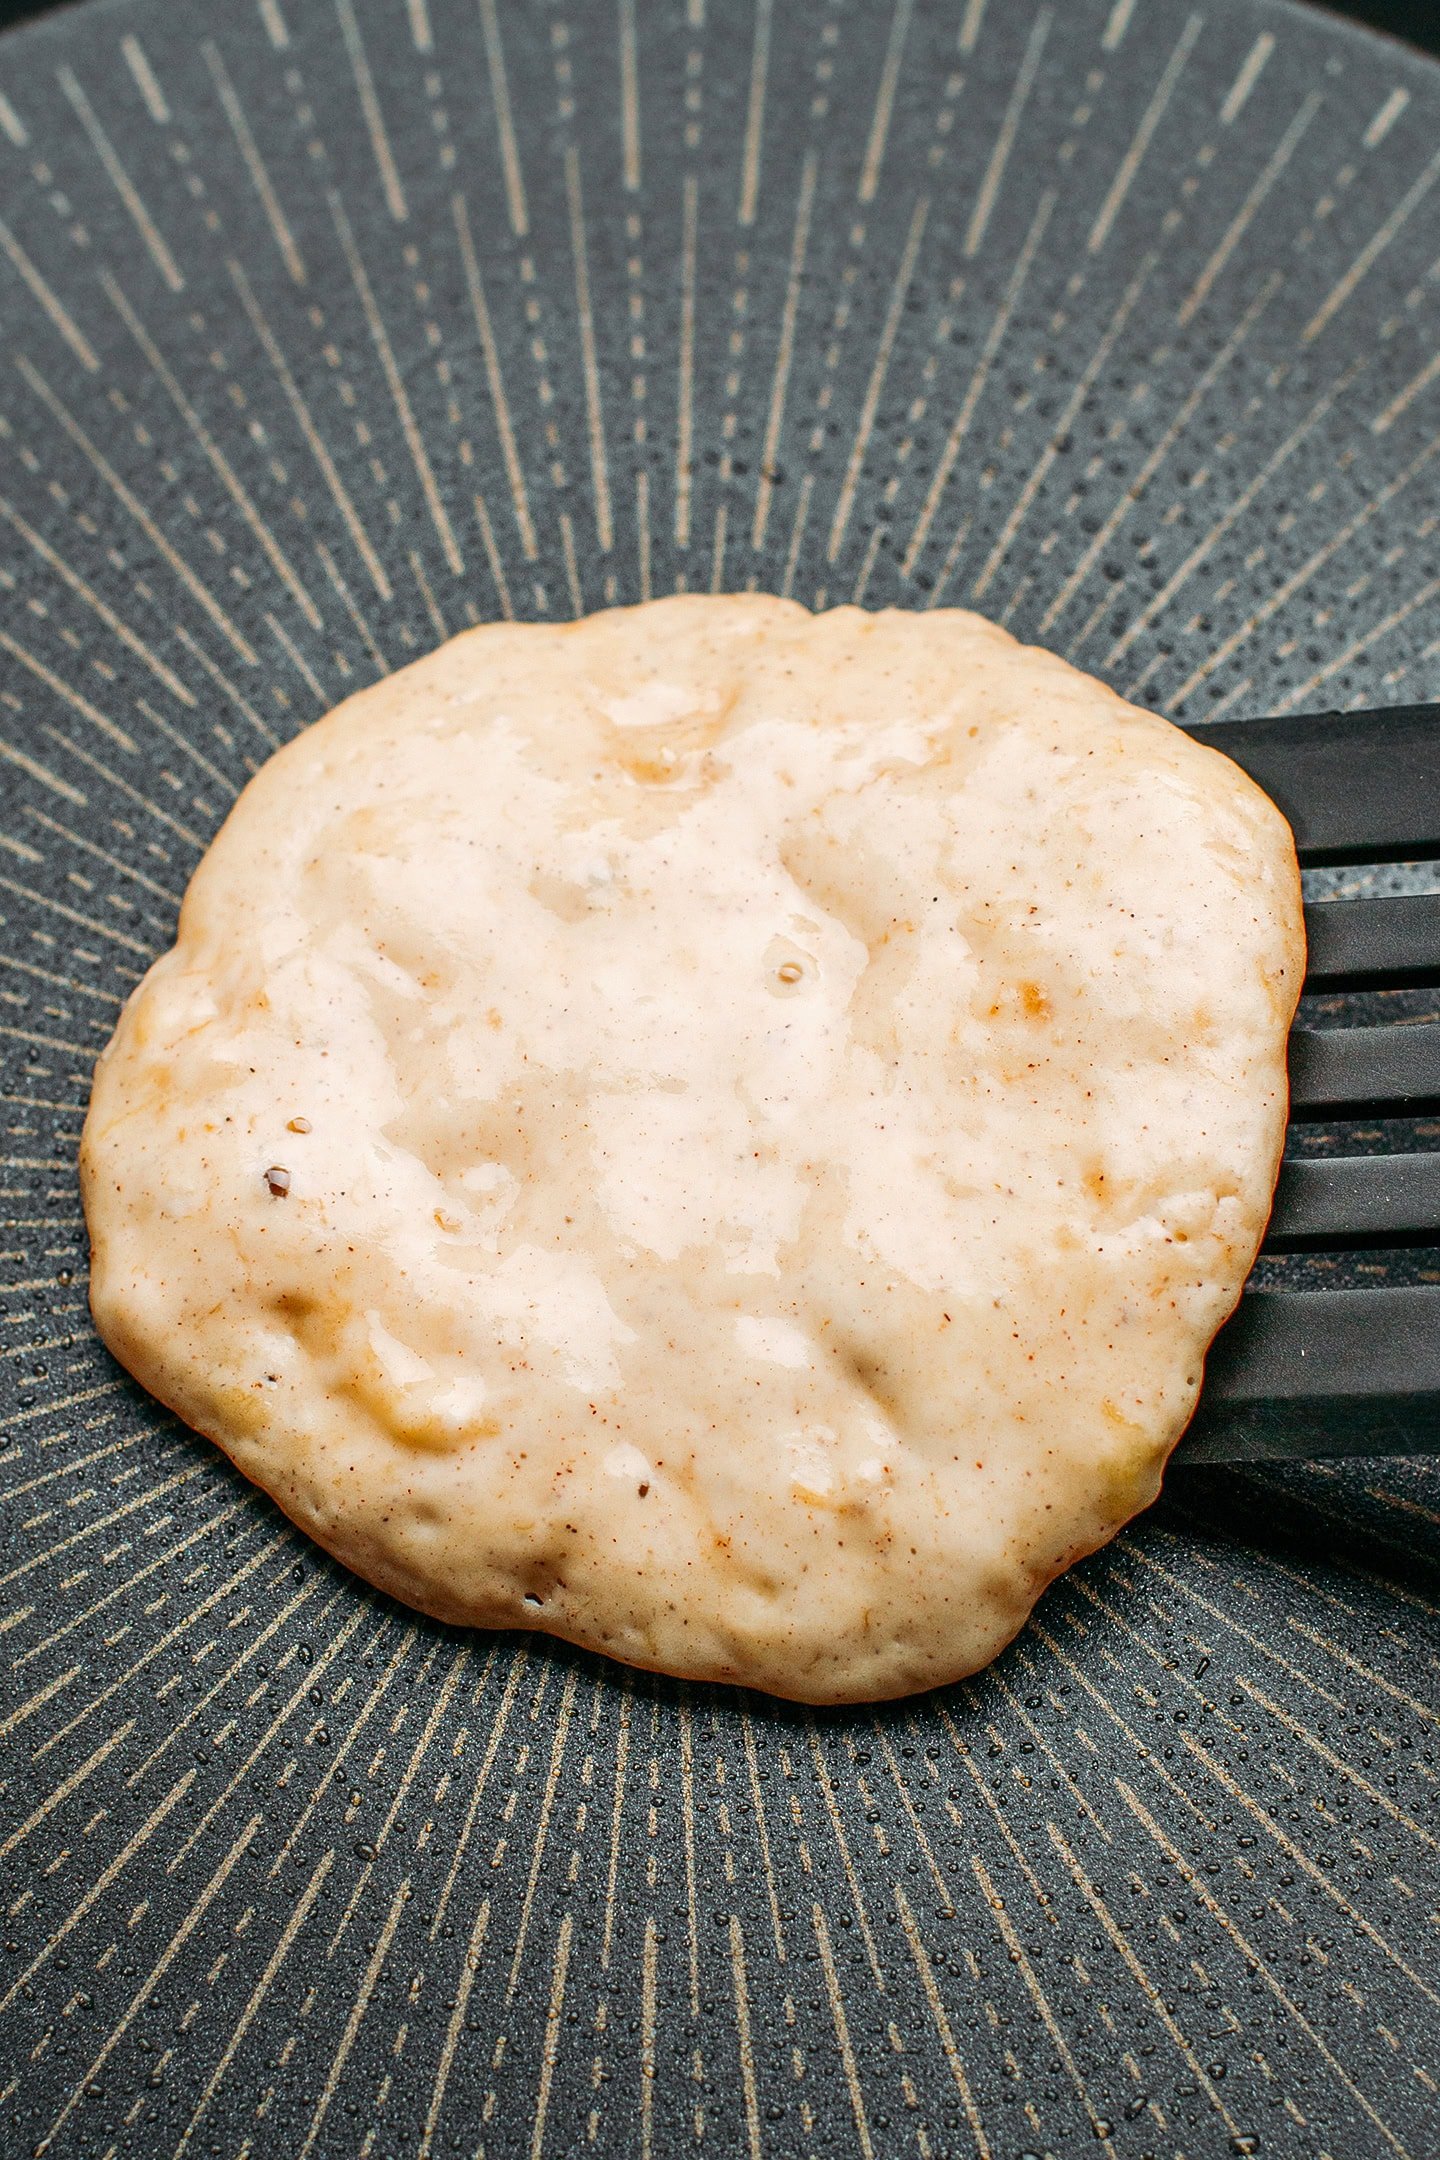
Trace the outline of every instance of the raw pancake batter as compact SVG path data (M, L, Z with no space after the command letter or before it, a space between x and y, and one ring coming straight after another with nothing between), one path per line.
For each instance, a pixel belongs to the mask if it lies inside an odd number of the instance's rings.
M779 599L678 597L564 626L485 626L354 697L275 756L245 790L189 887L177 942L132 997L98 1071L81 1157L97 1325L117 1356L332 1552L385 1591L450 1622L542 1628L635 1664L821 1703L895 1696L973 1672L1013 1637L1047 1582L1149 1503L1196 1399L1206 1347L1237 1298L1266 1221L1286 1118L1285 1042L1304 967L1298 876L1287 825L1238 767L1056 659L961 611L811 614Z

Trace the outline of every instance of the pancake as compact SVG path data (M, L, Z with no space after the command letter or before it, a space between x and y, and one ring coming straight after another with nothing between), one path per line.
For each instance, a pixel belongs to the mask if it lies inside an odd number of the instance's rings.
M1149 1504L1197 1398L1208 1343L1236 1302L1267 1220L1286 1119L1285 1043L1304 967L1293 837L1276 808L1233 763L1062 662L965 611L811 613L787 600L678 596L564 625L486 625L356 695L276 754L245 789L189 885L176 942L133 994L97 1070L81 1156L96 1324L119 1360L351 1569L408 1604L452 1624L542 1629L640 1667L822 1703L890 1698L974 1672L1012 1639L1048 1582Z

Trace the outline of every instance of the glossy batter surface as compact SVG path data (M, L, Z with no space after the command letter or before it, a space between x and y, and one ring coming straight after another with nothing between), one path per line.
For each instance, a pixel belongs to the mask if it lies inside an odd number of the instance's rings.
M1284 1044L1304 965L1297 870L1285 822L1237 767L1065 665L964 612L823 614L765 597L673 598L563 626L485 626L353 698L276 755L246 789L189 887L176 944L134 994L98 1070L82 1155L96 1322L116 1355L333 1553L396 1597L452 1622L539 1627L641 1665L819 1702L890 1697L974 1671L1017 1631L1044 1585L1148 1503L1196 1398L1206 1346L1239 1294L1267 1216L1285 1123Z

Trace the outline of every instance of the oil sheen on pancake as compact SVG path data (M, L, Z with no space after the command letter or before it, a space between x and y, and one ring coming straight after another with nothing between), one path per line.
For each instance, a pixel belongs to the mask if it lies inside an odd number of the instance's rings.
M890 1698L973 1672L1011 1640L1048 1582L1149 1503L1197 1397L1207 1345L1237 1299L1266 1222L1286 1119L1285 1042L1304 967L1298 874L1288 826L1237 766L1065 664L967 612L827 612L741 595L666 599L564 625L483 626L355 696L275 755L246 788L189 885L176 942L135 991L99 1066L81 1154L96 1322L115 1355L332 1553L381 1589L449 1623L540 1628L636 1665L818 1703Z

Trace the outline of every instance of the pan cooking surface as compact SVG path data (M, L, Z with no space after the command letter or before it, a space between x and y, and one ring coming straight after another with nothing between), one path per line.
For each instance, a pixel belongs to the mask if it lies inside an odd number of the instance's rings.
M99 0L0 47L1 778L4 1648L0 2109L6 2153L267 2160L414 2155L985 2155L1423 2155L1436 2149L1438 1484L1425 1463L1175 1474L1158 1509L1052 1591L1014 1649L974 1683L875 1713L816 1714L629 1674L545 1642L444 1632L346 1577L110 1364L90 1334L73 1157L92 1059L135 977L171 939L178 894L236 789L278 740L448 632L498 614L546 618L675 589L781 589L812 603L975 604L1185 719L1440 695L1434 533L1440 75L1395 47L1247 0L874 0L595 0L228 0L201 8Z

